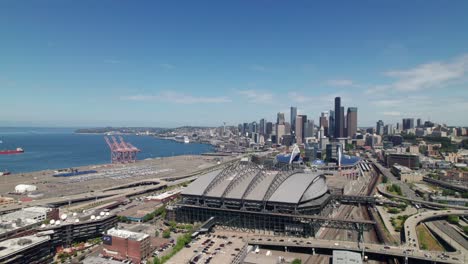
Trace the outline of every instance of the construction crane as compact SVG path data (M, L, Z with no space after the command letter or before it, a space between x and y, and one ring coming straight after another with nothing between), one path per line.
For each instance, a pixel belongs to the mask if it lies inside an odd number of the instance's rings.
M124 141L123 137L119 136L120 143L113 135L110 140L108 137L104 137L106 142L110 149L111 153L111 163L132 163L136 162L137 157L137 153L141 150L137 148L136 147L129 143Z

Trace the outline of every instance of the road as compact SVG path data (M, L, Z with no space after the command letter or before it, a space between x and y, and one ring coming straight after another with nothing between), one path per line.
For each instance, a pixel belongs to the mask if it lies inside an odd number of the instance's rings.
M460 264L464 263L463 257L460 253L448 254L448 257L444 257L438 252L432 252L413 249L409 250L403 247L390 246L386 246L378 244L367 243L363 243L358 246L356 242L316 239L307 239L273 236L251 236L246 238L246 242L251 245L270 246L282 246L286 249L294 247L309 248L312 255L315 249L341 250L352 251L360 253L369 253L382 255L394 258L395 257L403 258L407 257L411 264L411 259L418 260L423 260L432 263L436 261L439 263L447 263Z
M374 159L370 159L373 163L384 176L393 184L399 185L401 189L405 197L406 197L412 200L416 200L419 199L416 195L414 191L410 189L408 185L396 178L391 171L383 166Z
M441 220L435 220L437 221L426 222L426 224L432 231L432 229L437 230L437 232L442 238L444 240L454 248L457 250L464 251L468 254L468 240L464 237L447 222L449 221ZM441 233L445 233L445 236L442 236ZM436 228L431 228L434 227Z
M410 217L405 221L404 226L404 233L406 244L409 248L419 249L420 247L416 230L416 226L420 223L431 219L443 217L450 215L468 216L468 210L444 210L442 211L430 211L417 214Z

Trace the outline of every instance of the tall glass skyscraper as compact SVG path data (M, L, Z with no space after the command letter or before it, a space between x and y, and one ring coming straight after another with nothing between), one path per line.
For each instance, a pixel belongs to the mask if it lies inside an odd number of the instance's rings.
M291 107L290 110L290 117L291 131L291 135L295 136L296 130L296 122L297 112L297 108L295 107Z
M341 99L340 97L336 97L335 100L335 112L334 110L335 116L334 138L338 138L342 137L342 133L343 129L342 124L343 122L341 112Z

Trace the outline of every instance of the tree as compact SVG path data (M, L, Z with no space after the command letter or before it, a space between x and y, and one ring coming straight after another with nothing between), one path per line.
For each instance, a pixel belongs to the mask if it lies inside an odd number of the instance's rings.
M388 213L395 214L399 213L401 211L399 209L395 208L390 208L389 210L388 208Z
M459 220L459 217L455 215L449 215L447 219L449 223L454 224L458 224Z
M466 226L465 227L464 225L463 230L466 235L468 235L468 225Z
M167 229L163 231L163 238L167 238L166 239L170 238L170 229Z
M382 183L384 183L384 184L388 182L388 177L387 176L383 176Z
M153 260L153 264L162 264L161 260L157 257L156 256Z
M292 262L292 264L300 264L303 262L301 260L296 258L296 260L295 258Z

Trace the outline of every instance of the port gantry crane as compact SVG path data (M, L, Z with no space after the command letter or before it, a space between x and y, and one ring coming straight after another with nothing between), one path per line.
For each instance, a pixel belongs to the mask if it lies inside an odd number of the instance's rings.
M136 147L129 143L124 141L124 140L120 135L119 138L120 142L113 136L112 136L110 141L109 137L104 137L106 142L110 149L111 153L111 163L131 163L135 162L137 157L136 157L138 152L140 152L140 149L136 148Z

